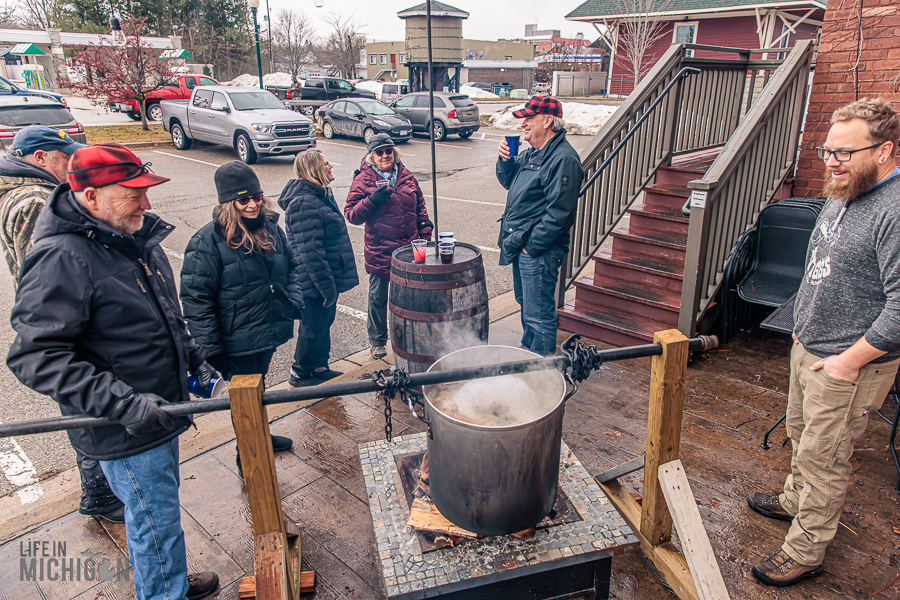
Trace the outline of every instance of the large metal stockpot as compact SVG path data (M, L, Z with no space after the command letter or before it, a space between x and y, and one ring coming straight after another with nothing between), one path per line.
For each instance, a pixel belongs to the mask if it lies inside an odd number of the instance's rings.
M432 400L439 386L430 386L425 389L425 420L429 423L428 452L431 497L441 514L455 524L467 530L484 535L506 535L527 529L535 525L550 513L557 496L562 425L566 392L565 377L558 371L546 371L558 377L558 391L547 399L547 411L543 416L525 423L511 426L481 426L458 420L436 408ZM448 354L434 363L428 371L442 370L534 359L540 355L518 348L488 345L468 348Z

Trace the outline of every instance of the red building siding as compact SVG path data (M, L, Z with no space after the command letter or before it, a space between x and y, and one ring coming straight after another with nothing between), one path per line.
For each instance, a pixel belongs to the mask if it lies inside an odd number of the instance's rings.
M860 15L860 5L839 0L829 0L820 43L799 159L796 170L793 195L799 197L818 197L824 181L825 170L823 162L816 156L815 148L823 144L830 128L830 118L834 110L857 99L881 97L892 102L895 109L900 110L897 86L893 80L897 75L900 62L900 7L895 0L867 0ZM861 22L862 39L860 44L858 28Z
M756 18L754 16L690 20L697 23L695 44L736 48L759 48ZM645 53L642 63L642 75L647 73L672 44L675 22L668 22L665 27L665 34ZM610 94L620 94L620 84L622 93L628 95L633 89L633 83L619 83L619 78L633 79L630 65L625 64L618 55L612 66L613 81L610 87ZM808 39L814 36L818 28L814 25L802 24L797 28L797 33L789 36L788 47L792 47L798 39ZM696 57L716 57L723 58L721 54L697 50ZM757 59L762 58L759 53L751 57ZM781 36L780 30L775 37Z

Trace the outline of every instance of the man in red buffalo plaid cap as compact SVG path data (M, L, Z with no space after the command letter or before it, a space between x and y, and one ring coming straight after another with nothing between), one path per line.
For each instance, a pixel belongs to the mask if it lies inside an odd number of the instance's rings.
M11 323L18 334L6 363L23 384L58 401L62 414L109 419L110 425L69 431L71 444L86 457L98 461L115 495L124 502L127 541L136 597L145 600L195 600L213 592L219 584L215 573L188 574L178 494L178 436L191 425L190 417L172 417L159 408L168 403L189 402L187 372L208 383L216 371L205 362L203 351L188 334L179 305L172 269L159 243L174 229L151 212L146 190L169 180L153 173L129 150L120 144L102 144L78 149L69 160L65 182L55 189L36 222L32 248L24 257Z
M498 180L508 193L499 239L501 265L512 264L515 298L520 305L523 331L522 346L542 355L554 355L556 350L557 316L555 295L561 264L569 248L569 230L575 221L579 189L583 176L580 157L566 139L562 107L559 101L549 96L531 97L523 109L512 112L515 117L523 120L524 139L531 147L518 150L518 138L512 153L506 139L499 144L496 172Z

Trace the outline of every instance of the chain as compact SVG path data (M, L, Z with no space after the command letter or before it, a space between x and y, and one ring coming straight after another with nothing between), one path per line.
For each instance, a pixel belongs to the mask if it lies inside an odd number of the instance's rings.
M596 349L595 345L586 346L579 341L580 336L576 334L571 336L562 344L561 349L564 354L569 358L571 369L571 378L576 382L580 382L586 380L593 370L599 369L603 363L603 359Z
M412 407L414 402L411 390L409 374L403 370L392 366L389 370L377 370L372 375L373 382L380 387L385 405L384 409L385 423L385 439L389 444L392 440L392 412L391 401L398 393L402 402Z

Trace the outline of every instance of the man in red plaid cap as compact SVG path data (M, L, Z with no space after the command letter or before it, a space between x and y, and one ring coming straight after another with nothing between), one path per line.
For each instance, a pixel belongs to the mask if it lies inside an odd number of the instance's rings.
M511 157L509 144L504 140L499 144L496 176L508 193L499 237L500 265L512 264L515 298L520 305L523 331L522 346L541 355L554 355L556 350L557 316L555 295L560 266L569 248L569 231L575 220L579 189L583 176L580 157L566 139L561 103L550 96L532 97L524 108L513 113L516 118L523 119L524 140L531 145Z
M174 229L152 213L146 190L169 180L150 172L131 151L119 144L102 144L78 149L69 160L65 183L56 188L36 222L32 245L23 262L11 322L18 335L6 360L10 369L25 385L58 401L62 414L109 419L111 425L69 431L71 443L83 456L99 461L114 493L125 503L126 532L136 597L143 600L194 600L215 591L219 582L215 573L188 574L178 494L178 436L191 425L190 417L169 417L159 406L189 400L187 378L188 371L207 384L216 371L205 362L203 351L188 334L179 305L172 269L159 243Z

